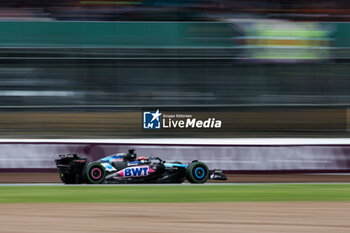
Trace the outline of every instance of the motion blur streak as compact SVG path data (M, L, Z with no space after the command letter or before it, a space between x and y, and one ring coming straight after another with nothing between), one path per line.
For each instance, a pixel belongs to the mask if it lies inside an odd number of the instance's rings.
M237 126L226 128L223 121L223 132L215 134L215 137L266 136L308 136L312 135L343 136L348 135L347 110L350 100L349 60L350 56L350 6L347 1L306 1L224 0L140 0L107 1L49 0L17 0L0 3L0 86L1 128L0 137L145 137L160 136L157 132L146 134L140 131L140 106L202 106L196 109L186 108L186 112L195 111L201 113L212 111L224 118L235 118ZM209 132L190 132L191 136L214 136Z

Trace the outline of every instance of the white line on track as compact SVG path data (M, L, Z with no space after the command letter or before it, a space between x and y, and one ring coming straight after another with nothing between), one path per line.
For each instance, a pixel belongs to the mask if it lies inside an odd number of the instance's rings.
M154 145L161 146L165 144L168 145L214 145L218 146L225 145L245 145L249 146L264 145L329 145L350 145L350 138L151 138L153 139L145 138L141 138L139 139L0 139L0 143L70 143L90 143L125 144L135 144Z
M216 183L194 184L187 183L177 184L82 184L70 185L66 185L62 183L2 183L1 182L0 187L7 187L24 186L22 187L29 186L65 186L69 187L80 186L89 186L93 187L108 186L162 186L190 186L188 185L195 186L230 186L228 185L236 186L245 185L243 186L258 185L306 185L311 184L309 185L318 184L350 184L349 182L301 182L299 183Z

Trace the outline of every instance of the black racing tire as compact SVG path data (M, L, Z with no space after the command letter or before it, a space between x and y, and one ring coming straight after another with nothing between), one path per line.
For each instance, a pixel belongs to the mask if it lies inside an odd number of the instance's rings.
M187 167L186 172L186 176L187 180L191 183L204 183L208 180L209 176L209 170L206 164L201 162L193 162Z
M104 168L101 164L97 162L93 162L88 165L86 171L86 177L88 182L94 184L100 184L104 182L106 176L106 172Z
M63 183L68 184L78 184L79 182L79 178L77 174L67 173L60 172L60 178Z

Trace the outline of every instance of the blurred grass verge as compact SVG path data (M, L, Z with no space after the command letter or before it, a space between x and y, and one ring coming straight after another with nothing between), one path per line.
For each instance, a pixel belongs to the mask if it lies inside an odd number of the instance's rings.
M156 186L152 185L140 186L4 186L0 187L0 203L164 203L187 202L290 202L323 201L350 201L350 184L253 184L251 185L225 185L207 186L201 185L165 186Z

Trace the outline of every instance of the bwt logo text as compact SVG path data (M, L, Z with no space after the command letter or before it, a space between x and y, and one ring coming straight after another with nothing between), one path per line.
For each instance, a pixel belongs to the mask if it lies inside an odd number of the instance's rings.
M154 170L148 166L138 166L136 167L126 168L116 173L120 176L123 177L139 177L146 176L153 172L155 172L155 170Z
M160 129L161 127L161 114L163 114L159 112L159 108L158 110L154 112L148 111L150 112L143 112L143 128L146 129Z
M135 177L144 176L148 175L148 167L136 167L132 168L129 168L124 170L124 176L127 177L133 176Z

